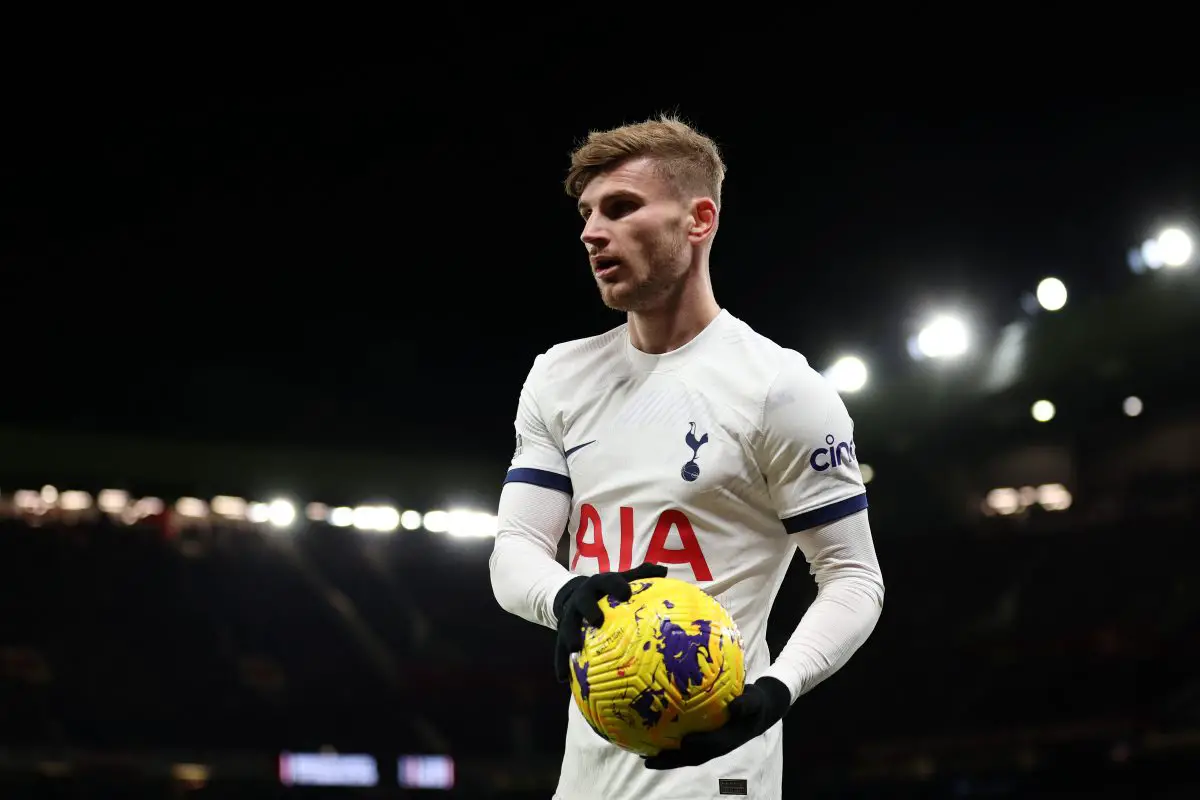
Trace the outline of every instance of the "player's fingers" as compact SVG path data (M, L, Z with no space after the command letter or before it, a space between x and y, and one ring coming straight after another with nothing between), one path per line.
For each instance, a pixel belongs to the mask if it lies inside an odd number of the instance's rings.
M754 684L748 684L743 691L730 705L736 704L736 714L740 716L753 717L758 715L762 712L767 700L764 690Z
M582 618L595 627L600 627L604 620L602 605L606 603L628 601L632 595L629 585L620 575L613 573L608 573L595 580L591 586L586 600L581 599L580 607Z
M599 627L603 625L604 615L600 605L606 601L602 599L596 602L588 602L581 610L581 621L585 621L593 627Z
M585 637L582 620L568 631L564 641L565 648L568 655L582 651Z
M746 695L744 694L733 699L726 707L727 717L727 724L745 715L747 710L747 704Z
M700 734L692 736L685 737L679 749L661 751L658 755L646 759L645 766L649 769L662 770L673 769L688 766L696 766L710 759L707 755L709 746Z
M603 613L598 606L597 606L589 610L589 611L585 616L586 621L593 627L598 628L602 626L604 620Z
M667 567L663 565L648 562L640 565L627 573L626 574L628 580L642 580L652 578L665 578L668 573Z
M584 637L583 625L584 621L583 614L579 609L572 607L564 613L560 633L560 639L566 653L576 652L582 649Z
M604 594L609 596L620 602L628 601L632 596L632 589L628 581L623 575L610 573L605 575L601 584Z
M648 758L644 760L644 765L647 769L656 770L667 770L677 768L685 765L676 751L670 751L654 756Z

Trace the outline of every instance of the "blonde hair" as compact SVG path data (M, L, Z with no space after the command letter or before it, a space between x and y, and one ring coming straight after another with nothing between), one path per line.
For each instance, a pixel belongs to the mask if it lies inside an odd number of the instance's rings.
M568 196L577 199L595 177L633 159L647 157L654 161L656 172L684 195L711 197L719 208L721 189L726 169L716 143L677 117L664 114L657 118L604 131L591 131L587 138L571 155L571 165L564 184Z

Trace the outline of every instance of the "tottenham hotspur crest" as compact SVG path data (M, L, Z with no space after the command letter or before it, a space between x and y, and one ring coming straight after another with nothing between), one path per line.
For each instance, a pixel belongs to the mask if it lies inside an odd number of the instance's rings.
M696 423L692 421L689 425L689 431L685 437L685 443L692 451L692 458L681 468L681 476L685 481L692 482L699 478L700 470L697 462L699 449L708 442L709 437L706 432L701 438L696 439Z

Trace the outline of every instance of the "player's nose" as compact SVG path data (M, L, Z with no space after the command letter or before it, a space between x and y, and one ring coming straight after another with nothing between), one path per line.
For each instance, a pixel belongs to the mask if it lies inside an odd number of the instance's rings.
M587 221L581 234L580 239L589 250L601 250L608 243L609 238L599 223L594 221L595 217Z

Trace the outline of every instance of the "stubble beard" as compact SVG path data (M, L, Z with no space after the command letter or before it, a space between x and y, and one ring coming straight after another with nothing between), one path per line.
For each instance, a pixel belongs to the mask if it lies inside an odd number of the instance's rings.
M623 312L646 312L659 306L677 290L686 271L683 252L686 252L686 237L665 237L648 253L648 273L635 282L623 281L614 285L601 285L602 300L608 308Z

